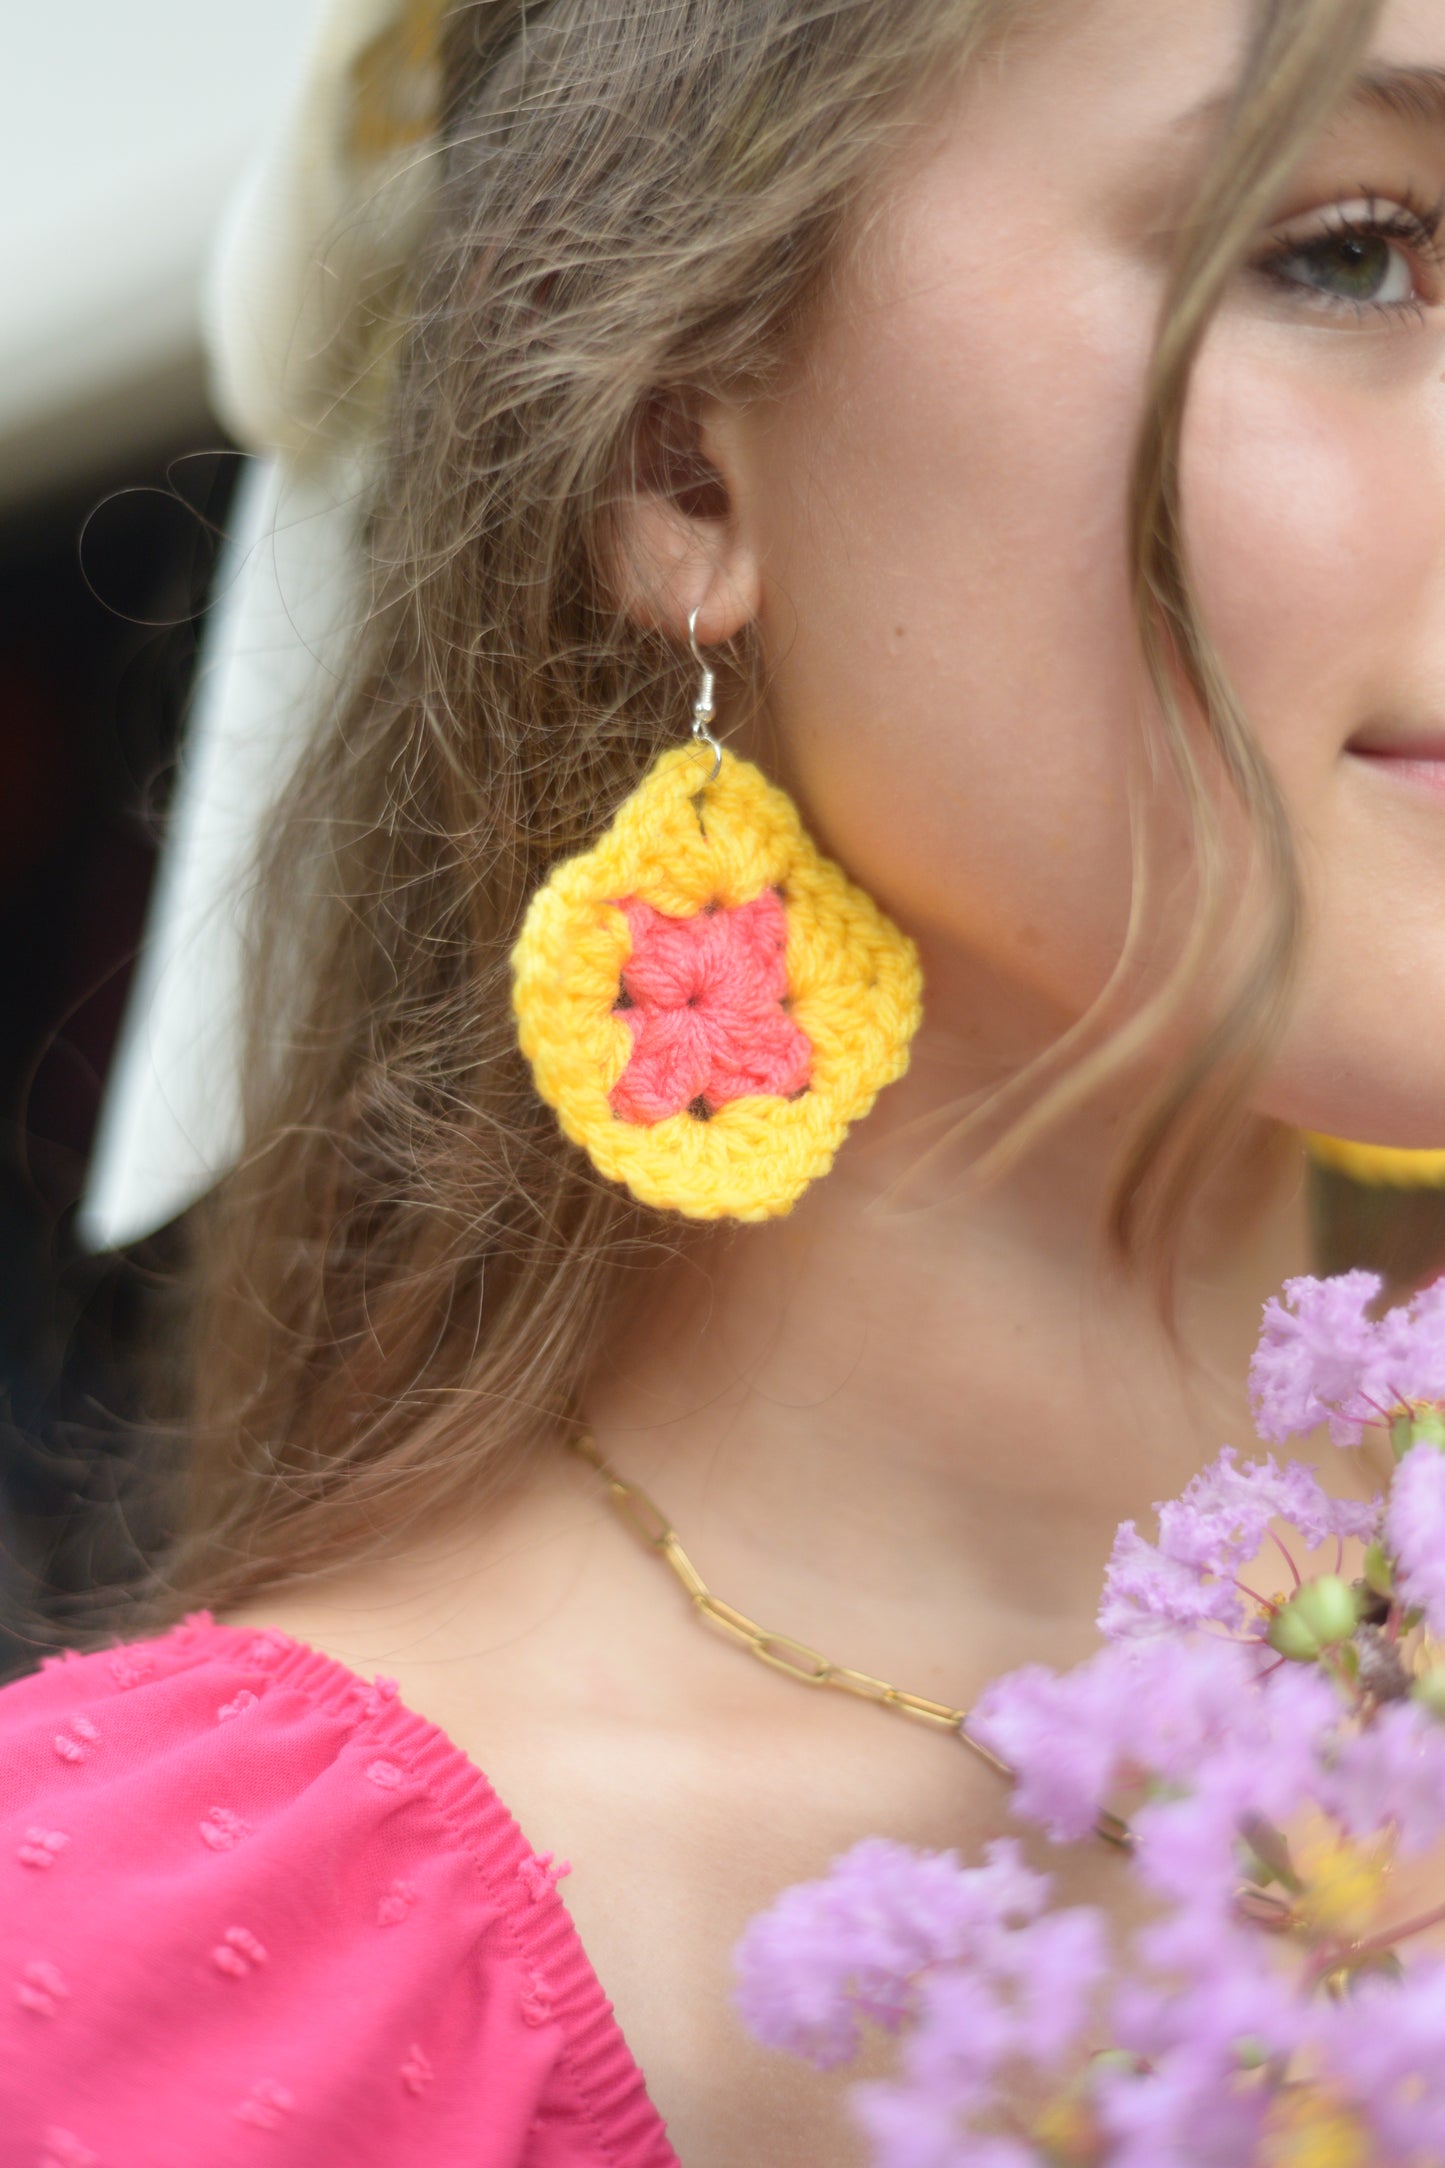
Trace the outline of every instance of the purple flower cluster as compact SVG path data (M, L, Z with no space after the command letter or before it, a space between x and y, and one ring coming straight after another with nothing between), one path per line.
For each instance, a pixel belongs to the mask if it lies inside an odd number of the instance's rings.
M1358 1446L1367 1427L1387 1421L1395 1408L1445 1399L1445 1278L1373 1321L1366 1313L1383 1292L1383 1281L1372 1273L1356 1271L1324 1279L1301 1277L1286 1282L1281 1295L1265 1304L1263 1329L1249 1372L1256 1427L1269 1442L1284 1443L1327 1422L1335 1446Z
M756 2037L826 2068L853 2057L863 2019L892 2030L908 2019L902 2081L859 2088L856 2104L882 2155L897 2168L951 2159L948 2133L959 2120L991 2106L1000 2070L1022 2063L1055 2072L1073 2047L1107 1965L1102 1923L1085 1908L1046 1913L1050 1882L1025 1868L1016 1844L1002 1839L989 1847L984 1866L964 1870L953 1853L923 1853L871 1838L837 1861L827 1878L793 1888L749 1928L738 1948L738 2008Z
M1445 1923L1445 1904L1402 1900L1397 1867L1445 1847L1445 1672L1428 1637L1445 1629L1445 1282L1372 1321L1379 1281L1356 1273L1335 1281L1295 1280L1269 1308L1250 1378L1262 1433L1276 1443L1328 1420L1338 1441L1354 1446L1368 1424L1389 1425L1398 1462L1387 1499L1335 1499L1310 1467L1224 1453L1159 1513L1155 1542L1126 1522L1113 1547L1099 1617L1104 1646L1067 1675L1029 1665L986 1690L969 1729L1013 1768L1015 1812L1061 1845L1088 1841L1107 1816L1127 1815L1132 1927L1113 1931L1095 1908L1061 1907L1012 1842L992 1845L980 1867L871 1838L753 1922L738 1949L738 2008L755 2037L826 2067L851 2059L868 2024L900 2036L896 2075L853 2088L852 2102L878 2168L1419 2168L1445 2162L1445 1964L1419 1951L1416 1938ZM1292 1586L1272 1597L1240 1577L1275 1539Z
M1275 1518L1288 1522L1312 1550L1327 1539L1371 1541L1378 1531L1382 1503L1339 1500L1325 1493L1313 1468L1295 1461L1280 1469L1272 1457L1240 1467L1230 1447L1176 1499L1157 1506L1159 1533L1157 1545L1140 1538L1133 1520L1120 1525L1108 1569L1098 1625L1108 1638L1149 1635L1213 1623L1238 1634L1258 1607L1238 1585L1238 1571L1258 1553Z
M937 1967L967 1960L974 1971L1008 1975L1011 1952L1026 1943L1018 1931L1037 1921L1048 1897L1049 1882L1024 1868L1016 1845L1001 1841L989 1847L984 1866L963 1871L953 1853L924 1854L882 1839L868 1839L836 1863L826 1880L792 1887L748 1929L739 1946L743 2014L757 2035L827 2070L854 2058L863 2020L894 2030L914 2008L912 1984Z
M1432 1634L1445 1639L1445 1454L1431 1443L1418 1443L1408 1451L1395 1472L1384 1526L1387 1545L1394 1558L1400 1589L1407 1599L1420 1607Z

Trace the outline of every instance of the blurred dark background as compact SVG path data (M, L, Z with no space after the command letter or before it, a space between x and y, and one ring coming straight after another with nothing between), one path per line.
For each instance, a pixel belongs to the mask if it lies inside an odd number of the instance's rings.
M203 329L205 286L227 204L293 94L322 0L250 0L244 9L171 0L69 0L67 7L8 10L0 82L0 293L0 725L5 787L0 793L0 1667L9 1668L37 1589L83 1593L122 1576L145 1532L133 1510L84 1514L78 1501L116 1494L118 1468L144 1450L143 1359L165 1347L164 1287L176 1242L166 1231L119 1258L86 1257L75 1240L75 1209L145 909L216 542L240 465L211 411Z
M217 440L149 453L104 479L29 501L0 520L0 715L6 787L0 797L0 1578L5 1582L1 1662L14 1657L32 1601L107 1587L132 1570L146 1531L142 1491L122 1497L118 1474L142 1446L148 1336L165 1328L173 1230L119 1255L88 1257L77 1243L74 1223L105 1077L141 932L215 556L240 460Z

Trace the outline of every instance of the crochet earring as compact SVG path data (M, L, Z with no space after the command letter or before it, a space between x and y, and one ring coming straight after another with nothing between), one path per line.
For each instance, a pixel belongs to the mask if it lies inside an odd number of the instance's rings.
M519 1040L540 1094L601 1173L647 1204L697 1218L757 1221L787 1213L810 1182L828 1171L850 1125L868 1112L879 1090L904 1072L921 1012L921 974L915 946L808 840L792 801L752 764L727 752L713 735L715 676L696 645L697 609L689 619L689 645L700 672L690 743L660 755L594 847L559 864L530 903L511 959Z

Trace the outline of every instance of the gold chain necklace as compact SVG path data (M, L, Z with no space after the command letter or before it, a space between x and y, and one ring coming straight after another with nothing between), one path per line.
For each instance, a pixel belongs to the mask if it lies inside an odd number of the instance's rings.
M968 1731L969 1712L908 1692L861 1671L835 1664L819 1651L787 1635L771 1632L711 1593L663 1512L642 1487L624 1480L608 1462L590 1435L583 1433L569 1439L570 1447L603 1478L610 1502L620 1519L669 1566L699 1615L724 1636L773 1669L812 1687L832 1687L955 1735L972 1754L1004 1781L1013 1781L1014 1770ZM1133 1837L1124 1819L1106 1811L1097 1819L1096 1834L1119 1849L1132 1849Z

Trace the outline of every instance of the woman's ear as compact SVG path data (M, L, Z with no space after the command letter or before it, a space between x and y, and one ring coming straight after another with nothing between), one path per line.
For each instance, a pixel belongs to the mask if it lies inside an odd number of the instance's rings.
M637 623L676 634L686 627L692 611L698 609L697 638L703 647L728 640L755 617L760 599L759 556L748 515L743 411L719 399L697 395L656 395L642 412L634 442L634 455L614 523L618 603Z

